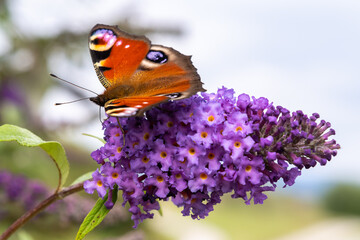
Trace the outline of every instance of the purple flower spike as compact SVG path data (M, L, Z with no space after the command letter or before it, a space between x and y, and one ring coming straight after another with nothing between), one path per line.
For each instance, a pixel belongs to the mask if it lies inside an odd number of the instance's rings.
M324 119L318 123L319 114L315 113L309 117L301 111L292 112L280 106L274 106L265 98L254 98L242 93L239 97L234 96L234 90L222 87L217 93L203 93L187 99L165 103L149 110L144 118L119 119L125 132L125 144L116 118L110 117L104 123L106 145L91 153L94 160L102 166L93 175L93 179L84 184L85 192L92 193L96 190L101 198L116 185L123 193L123 205L129 203L135 227L145 219L154 217L152 211L159 209L159 201L171 199L176 206L183 208L182 213L195 219L203 218L212 211L214 205L221 202L221 197L226 193L232 193L232 198L243 198L246 204L252 202L261 204L267 197L264 192L275 190L277 182L281 179L287 187L293 185L303 169L313 167L318 163L323 166L334 157L340 147L334 139L328 139L336 133Z

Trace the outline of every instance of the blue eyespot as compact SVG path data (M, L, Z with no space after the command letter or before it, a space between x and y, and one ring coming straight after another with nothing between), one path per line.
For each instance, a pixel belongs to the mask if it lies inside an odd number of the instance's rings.
M163 63L167 62L168 59L166 55L162 51L158 51L150 50L147 55L146 58L147 59L153 62L158 63Z

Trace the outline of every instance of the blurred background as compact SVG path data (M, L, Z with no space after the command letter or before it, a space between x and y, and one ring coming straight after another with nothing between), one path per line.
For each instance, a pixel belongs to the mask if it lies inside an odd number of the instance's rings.
M210 240L225 239L269 239L284 240L307 239L360 239L360 162L354 151L360 144L360 128L352 126L360 116L360 2L351 0L334 1L316 0L289 1L281 0L166 1L162 0L143 1L137 0L74 0L70 1L58 0L0 0L0 124L8 123L27 128L45 140L55 140L63 143L71 165L69 184L79 175L98 168L89 154L101 145L101 141L81 135L87 133L102 137L98 106L88 101L54 107L55 102L65 102L92 95L87 92L50 77L48 73L53 73L69 81L102 94L103 89L93 69L87 42L90 29L97 23L117 25L123 30L136 34L144 34L154 43L170 46L187 55L191 55L208 92L213 92L223 85L229 88L234 88L237 94L245 93L257 97L266 97L276 105L282 105L291 111L302 110L308 114L316 112L336 130L335 138L342 147L335 158L325 166L304 170L293 186L282 189L280 183L276 192L267 194L269 198L263 205L247 206L241 201L226 197L205 220L198 221L182 217L180 211L169 203L163 203L163 217L156 213L154 220L147 220L134 230L126 210L119 207L86 239L205 239ZM0 150L0 228L1 233L33 203L20 201L25 199L15 195L11 202L4 192L6 187L26 192L28 199L36 200L29 192L36 191L44 195L57 184L57 171L46 155L40 149L19 147L16 143L0 143ZM82 220L96 199L84 194L77 194L29 222L13 239L54 239L73 239Z

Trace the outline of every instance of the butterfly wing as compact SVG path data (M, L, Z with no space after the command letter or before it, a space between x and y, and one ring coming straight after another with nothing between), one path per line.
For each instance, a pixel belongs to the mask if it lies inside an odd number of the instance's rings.
M150 41L144 36L140 36L132 35L122 31L115 26L110 26L98 24L91 30L89 37L89 48L95 70L100 81L105 88L115 85L125 84L128 79L132 76L137 69L140 63L144 58L148 52L150 47Z
M186 56L171 48L158 45L153 45L146 56L141 62L137 70L124 85L116 87L110 87L105 93L108 95L119 96L119 98L109 100L105 105L105 110L108 115L120 117L139 116L152 107L170 99L175 100L186 98L200 91L206 91L202 88L202 84L194 66L193 66L189 56Z
M195 67L193 66L189 56L184 55L177 51L171 48L158 45L151 45L150 41L144 36L137 36L125 33L116 27L103 25L96 25L92 30L89 37L89 43L90 51L96 72L101 82L106 89L103 94L91 100L104 107L107 114L111 116L125 117L134 116L142 116L145 111L158 104L166 101L170 99L176 100L188 97L200 91L206 91L202 87L202 83Z
M165 96L144 96L142 97L128 97L109 100L109 101L105 103L105 111L108 115L118 117L143 116L144 112L152 107L160 103L168 100L169 98Z
M154 96L167 96L172 99L175 100L186 98L200 91L206 91L202 86L202 83L196 69L193 65L190 56L184 55L172 48L159 45L152 45L146 57L142 60L138 69L131 79L134 86L142 92L145 92L149 95ZM142 80L146 78L146 82ZM139 91L137 94L141 94Z

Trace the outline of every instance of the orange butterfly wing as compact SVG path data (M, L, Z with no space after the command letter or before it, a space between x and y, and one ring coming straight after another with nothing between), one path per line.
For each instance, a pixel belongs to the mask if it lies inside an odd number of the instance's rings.
M150 42L145 36L137 36L126 33L120 30L116 27L97 24L91 31L89 38L89 44L90 52L96 72L102 84L107 88L112 85L118 85L122 84L132 76L137 69L140 63L144 58L148 52L150 47Z
M106 113L111 116L123 117L127 117L137 115L139 115L139 111L141 114L145 111L155 105L161 102L168 100L168 97L162 96L155 96L145 97L147 96L142 97L136 96L138 97L128 97L115 99L107 101L105 105Z
M173 49L159 45L152 45L149 52L160 53L165 56L163 62L159 61L163 58L156 62L149 60L149 53L147 56L138 67L144 71L137 71L132 77L133 82L136 84L143 84L143 88L145 88L148 93L155 95L173 95L171 98L175 100L188 97L199 91L205 91L202 87L202 83L200 80L200 76L197 74L196 69L192 64L190 56L186 56ZM142 81L142 79L146 79L146 81Z
M188 97L199 91L206 91L202 87L202 83L196 69L192 64L190 58L173 49L159 45L151 45L149 40L143 36L137 36L128 34L115 27L103 25L96 25L90 33L89 44L91 54L96 72L101 82L106 89L104 93L96 98L90 99L100 105L105 107L106 113L111 116L125 117L132 116L141 116L147 110L160 103L171 99L176 100Z

